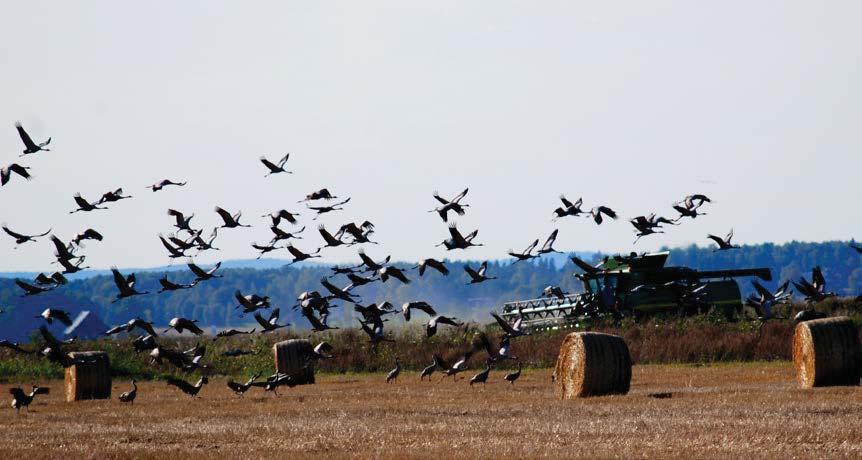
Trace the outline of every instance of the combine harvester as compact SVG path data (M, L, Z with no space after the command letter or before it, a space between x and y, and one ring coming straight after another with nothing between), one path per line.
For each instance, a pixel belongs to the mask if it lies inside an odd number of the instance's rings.
M571 258L585 273L576 275L583 283L583 293L511 302L503 304L502 317L511 323L522 317L522 328L534 330L564 327L587 320L608 317L619 319L628 315L638 319L661 313L677 314L681 316L717 311L731 319L743 313L743 301L738 283L735 278L753 276L769 282L772 278L770 269L765 268L700 271L685 267L664 267L670 252L661 252L649 254L606 257L600 264L593 266L575 257Z

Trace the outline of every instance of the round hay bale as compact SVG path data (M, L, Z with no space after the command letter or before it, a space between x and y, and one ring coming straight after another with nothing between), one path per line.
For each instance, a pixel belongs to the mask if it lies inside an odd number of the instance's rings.
M836 385L858 385L860 380L860 348L858 332L851 319L846 317L834 317L801 322L795 327L793 342L793 359L797 374L797 379L801 387L807 388Z
M65 369L65 396L67 402L94 399L110 399L112 383L109 359L107 353L100 351L91 351L89 352L73 352L68 355L74 363Z
M314 361L309 357L313 356L313 347L310 341L302 339L292 339L285 341L279 342L273 345L274 356L276 371L279 373L287 374L294 378L298 384L315 384L314 369Z
M621 337L609 334L590 332L579 332L566 335L562 344L554 372L558 395L561 399L614 394L626 394L630 387L632 371L632 362L627 345Z

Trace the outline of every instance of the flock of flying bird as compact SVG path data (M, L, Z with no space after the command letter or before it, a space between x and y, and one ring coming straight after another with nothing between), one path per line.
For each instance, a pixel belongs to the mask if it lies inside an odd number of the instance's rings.
M337 301L352 304L361 317L358 324L374 348L384 342L394 342L383 329L388 315L399 313L409 322L414 312L424 313L426 337L434 337L439 327L461 327L459 319L438 313L433 306L422 300L407 302L398 309L390 303L361 305L361 287L376 282L411 283L411 269L422 278L430 268L445 277L450 274L445 262L432 258L424 259L409 270L390 265L390 255L378 261L359 248L359 265L347 267L331 266L332 276L320 279L321 290L301 292L293 309L299 309L313 332L339 328L328 325L329 313ZM371 239L376 226L370 221L344 223L333 233L322 224L316 227L324 245L308 252L293 245L307 228L299 224L298 213L280 209L260 217L267 218L272 237L268 242L251 244L259 256L284 249L292 256L291 264L321 257L320 252L329 248L379 243ZM16 246L33 242L48 236L54 248L55 263L62 268L49 275L41 272L33 281L15 280L25 296L33 296L56 289L68 283L65 276L88 268L82 250L84 241L101 241L104 235L89 227L67 242L48 231L36 234L23 234L3 225L2 230L14 239ZM439 369L447 376L454 376L468 369L468 364L475 353L487 353L485 368L470 379L470 384L486 382L493 364L502 360L517 360L510 352L510 341L525 334L520 319L510 324L495 313L491 314L504 333L495 339L478 332L468 349L455 355L456 359L451 364L438 355L419 375L423 380ZM216 207L215 212L223 223L207 233L191 223L195 215L172 209L166 211L173 221L172 231L158 236L170 259L182 259L208 251L219 251L215 245L220 231L252 226L242 222L242 213ZM207 371L208 366L202 362L207 347L199 346L185 352L160 345L153 324L137 317L106 331L107 335L140 330L141 334L130 343L136 352L149 352L152 363L167 362L185 371ZM450 199L434 193L437 206L429 211L437 214L448 227L448 237L437 245L449 250L463 250L483 244L476 241L478 230L463 234L450 215L464 216L470 205L463 202L470 189L465 189ZM635 244L642 237L663 232L664 225L678 225L683 218L694 218L705 214L700 210L711 199L695 193L672 206L679 215L672 219L651 214L630 219L636 234ZM281 308L272 308L269 296L236 291L234 296L241 315L252 314L262 333L272 332L289 326L279 323ZM581 198L574 202L561 195L562 206L553 211L554 219L583 216L591 219L598 225L618 217L617 212L605 205L596 205L586 212ZM343 209L351 198L340 199L325 187L309 194L298 202L313 214L312 220ZM181 284L162 276L158 293L192 289L199 284L219 277L220 262L207 270L189 261L187 265L196 278L190 284ZM104 211L114 203L133 198L118 187L91 201L78 194L73 197L77 207L69 213ZM114 302L150 293L138 287L134 273L127 275L112 267L112 273L117 292ZM554 230L540 247L538 238L520 252L508 250L515 263L553 253L558 230ZM39 329L47 347L38 352L48 359L66 366L73 364L62 348L69 343L54 338L42 325ZM240 395L255 385L273 391L279 386L292 384L290 376L276 374L259 383L257 375L244 384L229 382L230 388ZM172 319L167 330L198 335L205 334L194 319L178 317ZM36 144L20 124L15 124L25 148L22 157L46 151L51 139ZM30 180L30 167L14 163L0 169L0 185L6 186L14 175ZM485 261L478 267L463 266L471 285L497 279L488 274L488 265ZM749 299L765 308L786 299L786 286L774 294L761 287L760 297ZM294 173L286 170L289 154L276 161L260 158L268 176ZM167 382L194 397L208 381L205 376L193 384L177 378ZM35 387L28 396L19 388L12 389L15 409L28 405L34 396L46 392L45 388ZM48 308L39 316L49 323L57 321L69 326L72 320L65 311ZM817 270L813 282L796 288L812 297L824 295L822 277ZM185 187L188 182L165 179L146 187L154 193L169 187ZM732 229L726 237L707 235L722 250L734 249ZM322 341L308 359L326 359L331 357L332 346ZM256 328L248 331L231 329L219 332L216 338L255 333ZM138 391L136 386L119 397L124 402L133 402ZM396 357L395 367L386 378L387 383L395 380L402 370ZM1 340L0 345L24 353L38 353ZM344 274L350 283L340 288L330 278ZM512 383L521 375L520 363L517 371L505 375L504 379ZM251 352L239 349L226 352L227 356L240 356ZM550 285L544 292L560 294L560 289Z
M403 303L399 311L390 303L362 305L358 289L373 282L386 283L391 279L404 284L411 283L408 272L415 269L422 278L430 268L444 276L450 275L444 261L431 258L424 259L411 269L402 269L390 264L390 255L378 261L359 249L360 264L350 267L332 267L332 276L320 279L321 290L301 292L293 308L300 310L314 332L338 328L327 323L335 301L351 303L360 315L359 325L373 347L385 342L395 342L384 331L385 316L400 312L406 322L418 312L428 316L424 326L427 338L434 336L440 327L459 327L463 325L458 319L438 313L432 305L420 300ZM320 257L321 251L327 248L378 243L371 239L375 226L369 221L343 224L333 234L321 224L317 229L324 244L312 251L302 251L293 243L306 228L284 229L282 223L298 226L297 213L282 209L263 216L271 221L272 239L268 242L250 244L261 255L285 248L292 257L292 264ZM15 280L25 296L35 296L58 288L68 283L66 276L86 269L83 241L102 241L104 235L90 227L66 242L49 231L36 234L18 233L4 224L3 231L13 238L16 246L36 242L47 235L54 248L55 262L62 268L49 275L41 272L33 281ZM191 250L197 253L216 250L215 243L219 230L251 227L241 221L243 214L216 207L215 211L223 223L204 237L204 229L192 226L193 215L169 208L166 213L174 220L172 232L158 236L170 259L189 258ZM169 363L185 371L208 371L209 366L202 362L207 347L199 346L183 351L160 345L157 340L158 334L152 323L137 317L107 330L106 335L139 331L143 333L130 342L136 352L148 352L152 363ZM453 376L467 369L467 362L475 352L484 351L488 353L486 369L470 379L470 383L485 383L492 363L505 359L518 359L509 355L510 340L524 334L518 321L512 326L493 313L505 333L494 343L484 333L478 334L472 346L450 365L441 357L435 355L433 364L422 371L421 378L429 377L438 367L447 376ZM464 235L450 219L451 212L463 217L469 205L461 202L469 192L465 189L450 200L435 192L433 196L438 204L433 210L448 224L448 237L438 245L450 250L463 249L482 245L475 241L478 229ZM269 296L236 291L234 296L241 315L252 314L263 333L279 330L290 324L279 324L280 308L272 308ZM43 324L38 330L47 346L41 350L27 350L15 343L0 340L0 346L22 353L37 354L66 367L76 363L63 349L75 340L62 341L54 337ZM301 202L314 214L312 221L323 215L344 209L350 198L340 199L324 188L308 194ZM189 284L181 284L162 276L158 293L190 289L203 282L220 277L218 263L206 270L190 261L187 265L196 278ZM69 213L104 211L113 203L134 198L119 188L105 193L97 200L90 201L78 193L74 197L76 208ZM137 286L135 274L123 274L116 268L111 269L117 291L114 302L151 293ZM276 374L259 383L256 376L244 384L229 382L230 388L240 394L256 385L272 391L280 385L292 385L291 376ZM205 334L194 319L175 317L164 332ZM72 318L64 310L49 308L37 316L49 324L56 321L67 326L72 325ZM205 376L193 384L177 378L167 382L194 397L208 381ZM24 156L46 150L51 139L36 145L18 123L17 128L25 147ZM289 154L275 162L264 158L260 160L267 170L266 176L293 173L285 168ZM29 396L18 388L12 390L14 408L26 407L35 395L47 392L47 388L35 388ZM476 268L464 267L472 285L497 278L486 275L487 262ZM30 167L15 163L3 169L3 186L8 183L13 172L28 180ZM169 187L184 187L188 182L165 179L147 187L154 193ZM308 359L331 359L332 346L322 341ZM246 331L231 329L218 332L215 338L255 333L256 328ZM137 393L136 387L120 396L120 401L133 402ZM350 283L342 287L335 285L330 278L344 274ZM396 365L385 381L392 382L400 373L400 365L396 359ZM518 371L506 374L503 378L512 384L520 375L520 365ZM552 252L554 233L539 253ZM228 356L242 356L250 351L237 349L224 352ZM535 257L527 252L516 259L525 260ZM266 317L261 313L270 310Z

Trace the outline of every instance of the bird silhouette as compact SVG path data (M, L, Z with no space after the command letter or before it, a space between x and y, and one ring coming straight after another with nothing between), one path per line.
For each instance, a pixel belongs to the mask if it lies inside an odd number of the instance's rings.
M274 163L265 158L266 157L261 156L260 160L265 167L269 170L265 177L269 176L273 174L281 173L285 173L292 174L292 172L284 169L284 167L289 158L290 154L288 153L283 157L276 163Z
M27 235L22 234L12 231L9 227L4 224L2 227L3 231L10 236L16 240L16 246L29 242L35 242L37 238L43 237L47 235L51 232L51 229L41 234Z
M49 145L51 141L50 137L44 142L37 144L30 137L23 127L20 122L16 122L15 126L18 132L19 136L24 144L25 148L21 156L23 156L41 151L49 151L51 150L43 147Z
M164 187L169 186L175 186L182 187L188 184L185 182L177 182L167 179L161 181L146 187L150 189L154 192L161 191Z
M21 165L17 163L12 163L7 166L0 168L0 186L6 185L11 179L13 173L29 181L32 176L29 172L30 167L26 167Z

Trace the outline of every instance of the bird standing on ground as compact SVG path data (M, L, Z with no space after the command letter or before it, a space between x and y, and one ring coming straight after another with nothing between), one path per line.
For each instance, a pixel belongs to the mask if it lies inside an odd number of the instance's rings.
M46 387L39 387L34 385L30 393L26 394L21 388L17 387L8 389L13 398L11 405L16 411L17 414L22 407L28 408L29 412L29 407L36 395L40 394L44 395L50 393L50 389Z
M136 398L138 388L134 379L131 382L132 386L131 390L121 393L118 398L121 402L126 403L133 403Z
M485 385L489 376L491 368L490 363L486 363L485 369L476 374L470 379L469 384L471 388L475 384L481 383Z
M521 362L518 362L518 370L515 372L508 373L504 376L504 380L508 382L512 385L514 385L514 383L520 376L522 372L522 366Z
M398 358L396 355L395 360L395 366L387 375L386 379L386 383L390 383L396 380L399 375L401 371L401 366Z

